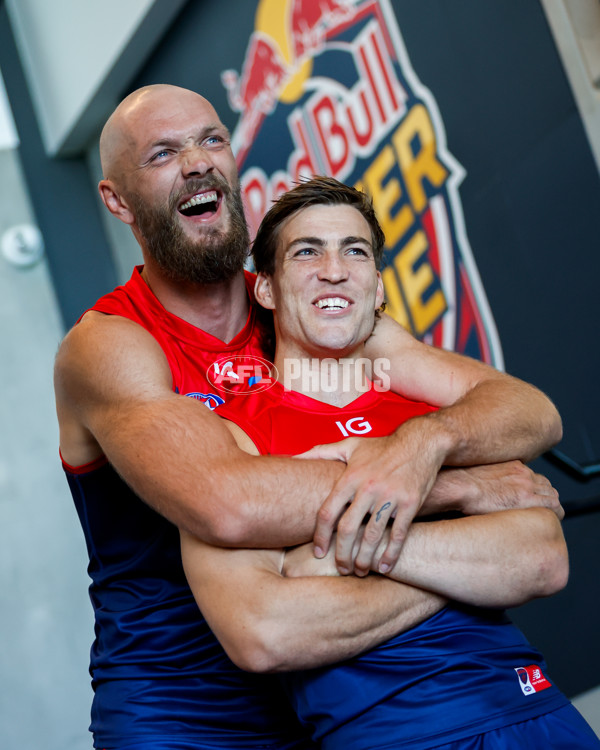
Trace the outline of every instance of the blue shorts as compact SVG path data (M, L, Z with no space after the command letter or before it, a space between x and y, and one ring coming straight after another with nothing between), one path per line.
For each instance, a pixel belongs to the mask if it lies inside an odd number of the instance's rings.
M103 748L102 750L226 750L233 750L225 745L207 745L200 741L196 742L193 740L167 740L163 739L154 741L151 739L141 741L132 743L121 744L117 746ZM256 744L252 745L252 750L318 750L317 746L307 739L287 744Z
M577 710L571 704L550 713L505 727L489 731L482 734L437 746L433 750L596 750L600 750L600 741L591 728Z

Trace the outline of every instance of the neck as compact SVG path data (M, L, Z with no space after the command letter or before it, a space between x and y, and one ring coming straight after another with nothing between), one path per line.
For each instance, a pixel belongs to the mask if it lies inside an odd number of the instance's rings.
M341 407L348 405L369 389L370 362L364 355L364 346L349 354L336 352L321 353L317 356L305 351L293 351L277 345L274 364L277 368L279 379L286 389L302 393L322 402Z
M232 279L214 284L201 284L189 282L176 282L167 278L151 263L146 263L142 272L142 277L162 305L171 313L226 343L232 340L244 326L248 317L249 303L243 271L235 275Z

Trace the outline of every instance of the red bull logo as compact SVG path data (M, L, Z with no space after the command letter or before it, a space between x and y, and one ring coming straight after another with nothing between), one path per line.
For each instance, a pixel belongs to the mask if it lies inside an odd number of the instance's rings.
M467 238L458 188L466 173L447 149L443 122L433 96L419 80L408 58L396 17L388 0L260 0L241 73L230 70L221 74L232 107L240 116L232 137L251 235L274 199L303 177L325 173L370 193L387 240L383 276L389 313L421 340L474 356L502 369L503 364L500 343Z

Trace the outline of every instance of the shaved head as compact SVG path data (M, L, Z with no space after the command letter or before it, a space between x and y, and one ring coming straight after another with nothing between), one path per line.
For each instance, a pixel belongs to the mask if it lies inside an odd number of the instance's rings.
M211 284L231 278L242 270L248 252L249 240L244 214L235 159L231 150L230 136L210 102L195 92L174 85L158 84L141 88L128 95L116 108L104 126L100 139L100 158L104 177L99 186L104 203L113 214L130 225L142 249L146 262L151 258L165 276L175 281Z
M139 128L145 120L171 106L183 106L186 102L201 101L214 112L214 121L219 123L218 116L208 101L197 93L184 88L168 84L155 84L143 87L129 94L116 108L107 121L101 133L99 146L102 170L104 178L120 182L126 167L132 163L131 155L139 140Z

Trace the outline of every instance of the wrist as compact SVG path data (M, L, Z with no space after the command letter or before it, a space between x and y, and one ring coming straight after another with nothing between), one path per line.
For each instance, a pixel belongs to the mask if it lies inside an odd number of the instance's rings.
M446 461L454 446L454 439L444 420L438 418L439 412L433 412L425 415L411 418L400 426L392 435L402 443L410 445L416 455L426 459L427 463L438 471Z
M440 466L447 462L448 458L460 452L463 446L466 442L457 435L450 417L445 409L441 409L419 418L426 422L428 433L428 440L431 441L440 457Z
M480 495L479 486L468 469L444 467L439 473L435 483L423 507L424 514L430 514L457 511L465 514L468 508L477 500Z

